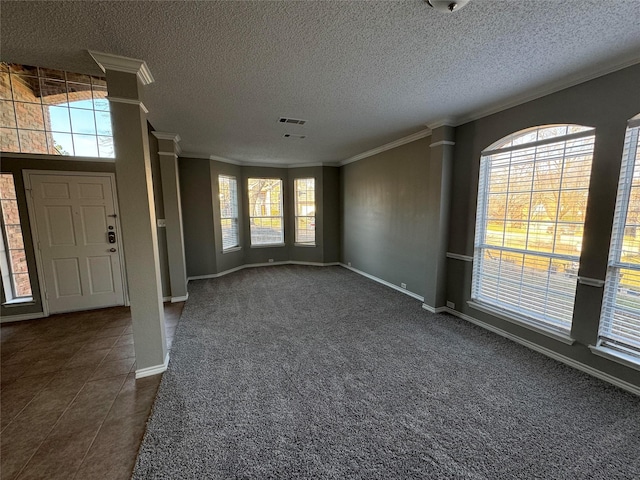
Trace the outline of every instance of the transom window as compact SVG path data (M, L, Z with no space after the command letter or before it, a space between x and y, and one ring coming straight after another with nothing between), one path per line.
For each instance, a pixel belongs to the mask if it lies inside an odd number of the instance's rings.
M106 82L104 78L50 69L14 64L0 63L0 107L1 151L10 152L92 157L114 158L113 136Z
M481 155L472 288L472 300L504 312L508 317L567 334L571 327L594 143L594 132L592 128L573 125L547 125L521 131L500 140Z
M599 335L600 344L630 354L640 363L640 117L631 121L626 135L618 191L604 296Z
M251 246L284 245L283 199L282 180L273 178L248 178L248 185L249 208L250 224Z
M239 247L238 222L237 183L236 178L231 176L219 175L219 194L220 202L221 224L223 250Z
M2 213L0 220L1 225L0 234L0 270L2 277L5 298L8 302L30 300L32 293L18 208L13 174L3 173L0 177L0 202Z
M315 202L315 178L302 178L294 180L295 202L295 243L302 245L315 245L315 213L316 209Z

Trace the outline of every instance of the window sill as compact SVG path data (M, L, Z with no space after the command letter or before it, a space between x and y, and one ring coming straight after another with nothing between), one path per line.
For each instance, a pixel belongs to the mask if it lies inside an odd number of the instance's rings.
M29 305L34 305L35 303L32 297L22 297L24 298L19 298L7 301L2 304L2 306L7 307L11 307Z
M626 366L640 371L640 358L602 345L595 345L597 346L590 345L589 348L593 354L622 364Z
M315 248L317 245L314 243L294 243L294 246L297 247L306 247Z
M267 248L280 247L284 247L287 245L284 243L277 243L273 244L267 244L255 245L251 245L250 248Z
M528 329L532 331L568 345L572 345L576 342L570 335L562 332L544 328L522 317L517 317L510 313L497 308L473 301L468 301L467 304L472 308L494 316L503 320L510 322Z
M242 250L242 247L238 246L234 247L222 250L222 254L224 254L236 252Z

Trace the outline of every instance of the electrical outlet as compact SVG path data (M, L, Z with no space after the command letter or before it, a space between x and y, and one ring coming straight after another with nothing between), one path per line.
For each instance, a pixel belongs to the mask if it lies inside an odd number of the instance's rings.
M455 303L450 301L447 301L446 304L447 307L451 309L455 310Z
M401 288L406 289L407 287L406 283L401 283Z
M269 263L273 263L274 261L275 260L271 258L269 259L268 260Z

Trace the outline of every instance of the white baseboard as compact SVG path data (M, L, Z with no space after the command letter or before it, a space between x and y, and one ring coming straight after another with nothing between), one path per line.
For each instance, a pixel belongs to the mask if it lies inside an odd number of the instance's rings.
M135 378L137 379L159 374L164 372L167 370L169 361L169 352L166 353L165 359L163 364L144 368L142 369L137 369L135 373Z
M162 300L164 302L162 303L168 302L172 299L171 298L170 296L164 296Z
M367 273L350 266L340 263L339 265L358 274L391 288L420 301L424 303L424 297L423 297L408 290L400 287L384 280L380 278Z
M189 293L187 291L187 294L183 296L174 297L170 297L171 304L172 303L177 303L186 301L189 297Z
M423 303L422 306L422 308L432 313L440 313L448 311L447 307L435 307L435 308L430 306L425 303Z
M250 264L246 264L227 270L218 273L188 277L187 281L218 278L247 268L252 268L285 265L301 265L325 267L328 266L337 266L342 265L338 262L325 263L313 262L291 261L282 261L280 262L258 263Z
M25 314L13 315L8 315L0 317L0 323L6 323L31 320L47 317L43 312L38 312L36 313Z
M640 396L640 387L624 381L601 371L551 350L529 341L521 338L499 328L476 319L470 316L449 308L445 307L444 311L499 335L522 345L528 348L588 374L632 393L636 395Z

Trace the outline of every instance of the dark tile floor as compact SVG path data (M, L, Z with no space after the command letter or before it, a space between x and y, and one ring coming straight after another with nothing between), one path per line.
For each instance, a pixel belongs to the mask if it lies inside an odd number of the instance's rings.
M131 318L128 307L116 307L101 310L54 315L45 319L3 324L0 330L1 375L0 426L0 476L2 480L21 479L128 479L131 474L153 400L162 375L157 375L136 380ZM169 347L184 304L165 304L166 329Z

